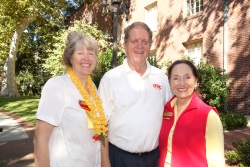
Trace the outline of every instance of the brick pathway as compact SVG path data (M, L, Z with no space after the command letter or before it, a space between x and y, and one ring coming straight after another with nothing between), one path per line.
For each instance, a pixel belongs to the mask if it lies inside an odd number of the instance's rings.
M4 111L0 110L0 112L9 116L16 120L24 129L29 137L29 139L17 140L16 141L0 142L0 167L34 167L33 144L33 140L35 128L33 124L18 116L9 112ZM241 140L244 139L250 139L250 127L249 127L242 129L238 130L226 131L224 133L225 146L225 150L228 150L232 148L232 142L236 142Z

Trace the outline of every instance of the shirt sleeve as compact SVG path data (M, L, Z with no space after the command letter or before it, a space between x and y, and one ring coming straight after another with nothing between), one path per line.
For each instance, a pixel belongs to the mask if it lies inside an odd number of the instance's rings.
M65 107L64 92L63 85L63 81L60 77L56 77L47 81L42 90L41 96L39 104L37 113L36 114L36 119L38 119L46 122L53 125L54 126L58 126L60 123L61 122Z
M162 72L162 76L159 78L162 78L162 81L165 89L163 89L164 93L164 95L165 105L173 96L173 94L170 87L168 78L166 74L162 71L160 72Z
M225 166L224 149L224 142L223 127L219 117L214 110L211 110L209 113L207 121L206 130L206 154L208 165L208 167L223 167Z
M170 87L168 78L166 76L166 85L167 83L166 88L166 104L173 96L173 95L172 91Z
M98 92L100 97L102 101L102 106L103 106L107 121L108 119L109 121L109 119L112 114L114 110L114 100L112 92L112 85L110 85L107 79L108 79L108 78L104 76L101 81L98 88Z

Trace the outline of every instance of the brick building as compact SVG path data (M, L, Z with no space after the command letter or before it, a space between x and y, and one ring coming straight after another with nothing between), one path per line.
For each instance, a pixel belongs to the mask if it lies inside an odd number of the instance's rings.
M148 24L152 30L154 35L154 42L151 49L152 53L156 55L160 63L165 61L178 59L185 55L192 57L197 62L206 60L214 66L222 68L230 76L230 80L235 80L235 86L232 93L228 99L227 107L229 111L234 112L250 113L250 48L248 44L250 41L250 4L249 0L186 0L131 0L131 4L129 20L125 22L125 16L120 16L118 32L119 40L121 39L123 28L135 21L142 21ZM112 14L102 15L101 10L100 1L96 1L93 3L82 5L71 17L71 21L77 20L81 20L85 23L92 23L97 22L101 30L105 33L112 34Z

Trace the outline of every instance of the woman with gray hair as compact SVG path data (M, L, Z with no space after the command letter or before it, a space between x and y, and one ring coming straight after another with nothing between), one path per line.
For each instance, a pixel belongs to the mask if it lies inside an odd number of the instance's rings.
M54 77L48 80L43 88L40 101L36 115L37 120L34 144L35 161L35 165L45 167L49 166L54 167L68 167L79 166L100 167L100 142L105 138L107 130L107 125L100 99L97 95L95 86L91 79L90 74L94 69L96 65L98 52L98 46L95 40L91 37L75 31L71 31L67 36L66 45L63 56L63 61L67 68L67 73L60 76Z

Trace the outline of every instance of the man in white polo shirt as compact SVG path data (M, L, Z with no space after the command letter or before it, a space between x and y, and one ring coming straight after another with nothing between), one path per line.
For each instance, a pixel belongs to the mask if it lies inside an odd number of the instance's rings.
M152 32L146 24L141 22L136 22L125 29L124 45L123 46L127 56L122 65L119 66L107 72L103 77L99 86L99 93L102 100L105 113L109 123L108 142L102 148L102 167L157 167L159 154L158 149L158 138L162 120L163 109L165 104L172 96L169 86L167 77L163 71L149 64L147 60L152 42Z

